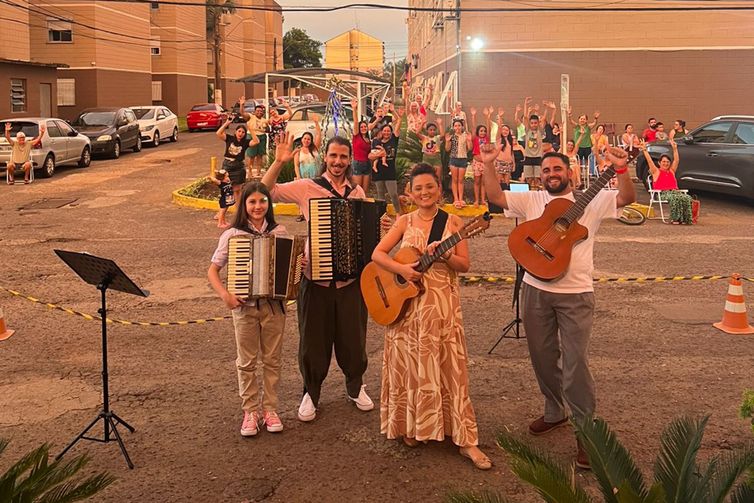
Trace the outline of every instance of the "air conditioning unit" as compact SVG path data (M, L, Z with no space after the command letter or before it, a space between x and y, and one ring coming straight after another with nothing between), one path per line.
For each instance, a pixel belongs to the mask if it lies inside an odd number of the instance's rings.
M433 22L432 28L436 30L440 30L444 28L444 18L440 17L437 17Z

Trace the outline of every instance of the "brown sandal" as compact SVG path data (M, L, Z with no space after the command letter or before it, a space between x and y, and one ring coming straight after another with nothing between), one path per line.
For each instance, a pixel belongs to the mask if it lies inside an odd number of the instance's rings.
M472 461L475 467L481 470L487 470L491 469L492 465L491 461L485 454L480 451L482 457L477 457L476 459L469 453L468 448L460 447L459 451L462 456L466 457Z
M403 440L404 444L409 447L414 448L419 446L420 442L414 438L406 437L404 435Z

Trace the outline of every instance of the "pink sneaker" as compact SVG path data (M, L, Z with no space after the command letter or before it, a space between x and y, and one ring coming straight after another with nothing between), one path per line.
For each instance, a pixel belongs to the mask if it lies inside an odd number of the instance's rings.
M263 422L266 426L267 431L272 433L279 432L283 431L283 424L280 419L277 413L273 411L265 411L264 414Z
M259 433L259 416L256 411L252 412L244 411L244 417L240 432L242 436L246 437L255 436Z

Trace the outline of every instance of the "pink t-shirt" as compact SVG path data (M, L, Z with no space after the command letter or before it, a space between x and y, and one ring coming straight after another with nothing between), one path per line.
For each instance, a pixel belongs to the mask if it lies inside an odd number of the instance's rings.
M335 197L329 191L315 182L311 179L299 179L288 183L276 184L271 191L273 201L280 202L294 203L298 205L307 222L309 221L309 200L315 198L326 198ZM348 196L348 199L365 199L366 196L363 190L359 185L348 182L352 189ZM308 263L305 273L306 277L311 279L311 262L309 259L310 246L307 240L306 251L306 255ZM336 282L336 287L341 288L348 285L354 281L354 280ZM323 176L332 184L332 180L326 172ZM322 286L328 286L329 282L316 282ZM338 193L344 194L345 188Z
M593 249L595 236L602 220L616 218L621 214L616 205L617 191L604 190L599 192L587 206L578 221L582 225L588 229L588 237L574 246L569 266L564 275L558 279L551 281L542 281L526 273L523 282L544 291L556 293L584 293L593 291ZM506 216L529 220L533 220L541 216L547 203L556 198L545 190L529 192L516 192L504 191L508 207L505 211ZM563 196L571 201L575 200L573 192Z
M678 190L678 184L675 175L672 171L659 170L657 180L653 181L652 186L653 190Z

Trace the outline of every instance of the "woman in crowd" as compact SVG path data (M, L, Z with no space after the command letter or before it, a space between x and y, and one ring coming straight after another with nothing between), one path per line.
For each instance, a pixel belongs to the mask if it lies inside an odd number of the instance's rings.
M672 158L666 154L661 154L658 167L648 152L646 143L642 141L640 147L647 163L652 180L652 189L662 191L671 190L678 190L678 184L675 174L679 164L679 157L677 145L673 139L669 141L672 148L673 154Z
M580 189L582 184L581 179L581 167L577 149L576 149L574 140L568 140L565 146L565 150L564 154L569 158L569 165L572 171L572 175L570 181L574 189Z
M419 104L415 102L411 102L406 116L407 124L407 130L417 134L423 129L426 122L426 116L420 113L420 108Z
M301 138L301 146L293 153L294 169L296 179L306 178L312 179L318 176L319 170L322 162L319 152L319 147L321 144L321 129L319 123L319 117L314 114L310 114L311 119L314 123L315 127L315 134L308 132L304 132ZM296 221L304 221L304 216L300 213Z
M278 135L284 134L286 128L287 122L292 115L292 110L288 102L283 102L283 105L287 111L282 114L279 113L276 107L271 107L269 114L269 128L270 148L274 150L276 138L280 136Z
M472 139L470 134L465 131L463 120L455 118L452 123L452 133L446 133L445 138L445 149L449 154L449 162L451 177L451 185L454 201L453 203L456 208L461 208L465 206L464 195L464 181L466 170L468 166L468 151L473 149Z
M583 114L578 117L578 121L574 121L572 118L572 110L569 105L567 112L569 121L574 127L573 135L580 159L583 163L587 162L592 150L591 129L595 126L600 115L600 112L595 112L593 121L589 123L587 114Z
M283 301L268 298L244 300L228 292L220 277L220 270L228 264L228 244L231 237L242 235L286 235L286 229L275 221L270 193L264 185L258 182L246 183L237 206L237 212L232 227L222 234L212 258L208 273L209 282L214 290L232 312L237 352L236 364L239 389L244 415L240 432L242 436L256 436L261 426L266 426L267 432L279 432L283 430L283 424L278 415L278 384L282 359L282 342L286 315ZM260 404L260 388L257 382L256 371L257 359L261 359L263 380Z
M384 199L387 194L393 205L396 214L401 214L401 208L397 190L397 179L396 162L402 117L403 113L399 110L393 125L385 124L372 142L372 146L368 158L373 164L373 172L372 179L375 183L378 199Z
M599 153L605 152L609 146L609 141L607 136L605 133L605 127L602 123L596 127L595 132L591 137L592 141L592 145L596 148Z
M686 128L686 121L678 119L674 122L673 129L669 133L669 138L673 139L677 136L679 137L684 136L688 134L688 130Z
M621 147L627 152L629 157L628 162L633 161L639 154L640 139L635 132L632 124L626 124L624 132L621 136Z
M362 187L366 194L368 191L372 171L369 157L369 153L371 149L371 140L369 137L369 124L365 121L358 121L358 102L352 99L351 103L353 114L353 123L357 125L357 130L354 134L352 140L353 159L352 164L353 179L355 183Z
M489 108L485 108L483 112L485 116L485 125L476 125L476 114L477 110L474 108L470 108L472 128L476 131L472 139L472 165L474 180L474 207L479 207L480 204L486 204L486 196L484 187L482 181L484 166L481 160L481 146L485 144L489 143L490 115L491 112Z
M498 116L498 130L500 133L500 140L501 150L496 159L495 163L496 171L499 183L503 183L509 185L511 180L511 176L515 168L513 149L515 139L513 136L510 126L502 123L503 116L502 111Z
M443 442L448 435L459 448L460 454L470 459L478 469L489 470L492 465L489 459L478 447L478 433L475 415L468 391L467 353L459 292L458 273L469 271L469 255L466 241L460 241L422 274L413 268L418 264L402 264L393 260L388 254L399 243L402 248L413 247L422 252L433 253L440 241L459 231L463 224L459 217L442 212L438 206L441 190L433 166L418 164L411 171L410 186L417 210L399 218L374 251L372 258L378 265L410 281L419 282L424 286L425 293L411 300L403 319L388 327L385 335L380 406L381 432L391 439L402 437L405 444L412 447L431 440ZM427 243L434 237L431 231L435 218L446 219L440 239Z

